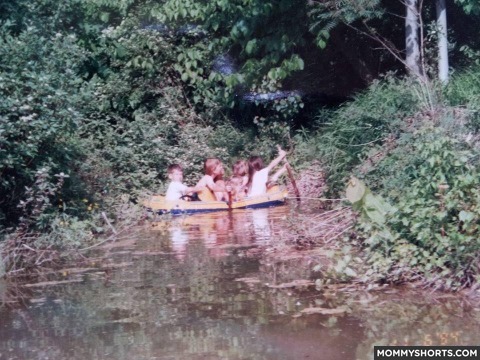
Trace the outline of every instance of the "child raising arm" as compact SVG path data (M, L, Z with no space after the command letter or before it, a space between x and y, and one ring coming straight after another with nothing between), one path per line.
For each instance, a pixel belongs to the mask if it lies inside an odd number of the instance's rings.
M258 156L254 156L249 159L249 175L248 192L248 196L253 196L262 195L267 192L267 187L266 185L268 181L270 171L280 163L286 156L286 152L277 145L278 153L277 157L273 160L264 168L263 160Z

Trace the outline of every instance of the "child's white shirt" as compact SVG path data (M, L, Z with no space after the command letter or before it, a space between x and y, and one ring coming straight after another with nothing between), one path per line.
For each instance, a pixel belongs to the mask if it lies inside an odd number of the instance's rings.
M169 185L166 194L165 199L168 201L172 201L180 199L185 194L189 187L180 182L175 181L171 181Z
M249 193L248 196L253 196L262 195L266 193L267 189L266 185L268 181L269 169L265 168L256 172L255 173L252 178L252 185Z

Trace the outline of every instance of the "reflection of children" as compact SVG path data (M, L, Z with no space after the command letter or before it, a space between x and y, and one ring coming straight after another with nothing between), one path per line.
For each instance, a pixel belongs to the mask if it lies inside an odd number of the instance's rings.
M269 177L269 173L273 168L279 164L286 155L286 152L278 146L278 155L268 166L264 167L263 161L260 157L256 156L249 158L249 173L248 192L248 196L253 196L262 195L267 192L267 184ZM279 173L278 173L273 176L275 176Z
M224 170L223 165L219 159L215 158L209 158L205 160L204 166L204 170L205 174L199 181L195 187L200 187L207 188L214 193L216 200L221 201L226 198L226 191L223 180L220 182L218 182L220 176L223 176ZM217 180L218 184L214 181Z
M177 227L172 225L170 228L170 236L172 249L176 256L179 260L183 260L185 258L186 248L189 239L187 234L183 230L181 227Z
M256 209L251 213L252 217L251 219L255 236L255 240L256 244L260 245L264 245L271 240L271 225L269 221L269 209Z
M167 169L168 177L171 181L168 187L165 197L167 201L172 201L180 199L183 196L196 191L200 191L204 188L199 186L193 187L189 187L182 183L183 179L183 171L182 167L178 164L171 164Z

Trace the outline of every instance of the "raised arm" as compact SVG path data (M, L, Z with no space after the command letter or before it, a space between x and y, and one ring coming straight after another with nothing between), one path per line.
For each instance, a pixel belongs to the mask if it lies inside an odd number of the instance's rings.
M269 172L274 168L284 159L286 155L286 151L285 151L278 145L277 144L278 153L277 157L273 160L270 163L267 167Z
M274 183L278 181L279 177L285 173L287 171L286 164L284 164L281 168L276 171L269 179L270 182Z

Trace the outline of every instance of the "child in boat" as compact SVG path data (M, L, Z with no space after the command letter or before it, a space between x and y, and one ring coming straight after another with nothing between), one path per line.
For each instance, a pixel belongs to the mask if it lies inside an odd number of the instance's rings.
M266 194L267 190L267 183L269 180L269 175L270 171L278 165L286 156L286 152L279 147L281 146L277 146L278 150L278 154L276 158L270 162L268 166L264 167L263 160L259 156L254 156L249 159L249 171L248 194L249 197ZM273 176L278 178L280 172L283 172L283 167Z
M168 187L165 198L168 201L172 201L179 200L183 196L194 192L203 190L203 187L198 186L194 187L189 187L182 183L183 179L183 171L182 167L178 164L172 164L168 166L167 171L168 177L171 181Z
M233 164L232 171L232 177L238 177L242 178L242 185L246 188L249 178L249 169L248 162L245 160L238 160Z
M214 200L221 201L225 201L228 197L227 190L224 181L220 178L223 177L224 171L222 162L216 158L209 158L205 160L204 167L204 171L205 175L200 179L196 186L197 187L201 187L209 189L214 195ZM203 199L201 195L202 200L209 200L207 199Z

